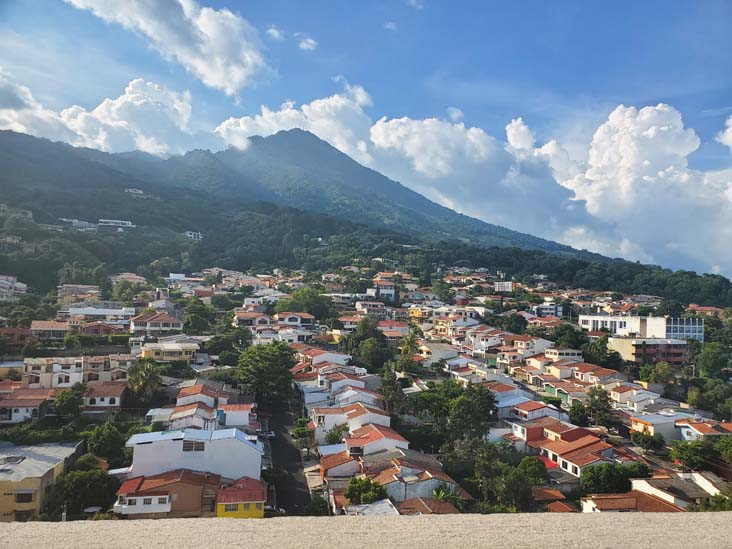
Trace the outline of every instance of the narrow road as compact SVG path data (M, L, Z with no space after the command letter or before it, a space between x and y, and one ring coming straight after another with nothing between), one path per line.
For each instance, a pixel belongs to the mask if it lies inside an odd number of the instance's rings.
M269 429L275 432L275 437L270 441L273 464L275 468L285 470L288 474L287 478L277 490L277 505L286 510L288 515L301 515L305 507L309 502L310 498L304 473L300 450L296 448L289 434L293 424L293 417L286 404L282 404L272 411L269 424Z

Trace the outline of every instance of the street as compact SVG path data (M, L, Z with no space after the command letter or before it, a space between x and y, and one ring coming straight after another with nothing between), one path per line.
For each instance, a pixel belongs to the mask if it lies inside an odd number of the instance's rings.
M278 486L277 497L277 506L286 510L288 515L297 515L302 514L305 507L310 501L302 463L300 450L295 447L289 433L293 423L292 414L287 408L287 404L282 404L272 411L269 428L275 432L275 437L270 441L271 447L271 456L274 467L287 472L287 478Z

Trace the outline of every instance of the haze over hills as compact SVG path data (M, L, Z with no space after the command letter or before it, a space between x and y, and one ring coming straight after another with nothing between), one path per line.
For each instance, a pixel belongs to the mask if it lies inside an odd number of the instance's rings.
M201 149L164 159L138 152L115 154L74 147L7 131L0 133L0 161L11 168L0 175L7 199L19 207L36 208L30 201L38 191L50 197L49 217L76 217L93 219L112 216L119 206L104 193L130 187L139 187L149 192L174 196L204 193L213 200L241 199L247 201L271 202L277 205L324 213L376 228L385 228L423 239L457 239L479 245L535 249L602 260L603 256L575 250L567 246L480 221L445 208L375 171L361 165L309 132L290 129L266 138L254 137L246 151L232 148L214 153ZM67 192L74 189L85 192L83 212L79 199Z

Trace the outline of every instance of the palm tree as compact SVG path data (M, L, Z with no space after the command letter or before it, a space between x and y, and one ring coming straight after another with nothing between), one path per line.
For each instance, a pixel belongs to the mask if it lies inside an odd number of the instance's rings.
M161 384L161 379L156 363L149 361L142 361L136 365L130 367L128 373L128 384L132 391L145 400L150 400L159 391Z
M410 331L402 340L401 353L402 357L412 357L418 352L419 348L417 338L414 332Z
M449 502L459 509L463 502L462 498L457 488L443 483L433 490L433 499L444 502Z

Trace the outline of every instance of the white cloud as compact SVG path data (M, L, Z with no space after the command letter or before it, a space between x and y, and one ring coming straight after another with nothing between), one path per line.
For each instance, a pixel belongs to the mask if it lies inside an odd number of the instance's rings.
M233 95L249 83L255 75L266 68L257 32L245 19L226 9L217 10L200 6L193 0L169 0L162 2L143 0L128 0L121 2L114 0L65 0L78 9L85 9L107 22L119 24L145 37L153 48L167 59L177 61L209 87L222 90L229 95Z
M532 150L534 148L535 138L533 134L521 117L514 119L506 126L507 143L510 147L518 151Z
M406 0L407 5L412 8L416 10L422 10L424 7L424 2L421 0Z
M224 143L216 135L195 133L190 130L191 108L191 98L188 92L177 93L157 84L139 79L131 81L119 97L105 100L91 110L75 105L56 113L40 104L26 87L17 84L0 72L0 129L8 129L54 140L62 140L76 146L90 147L111 152L140 150L153 154L181 153L196 147L220 148Z
M398 29L398 25L396 22L392 21L388 21L383 24L383 28L390 31L397 31Z
M285 32L273 25L270 25L266 31L267 36L272 39L278 41L282 41L285 37L284 33Z
M716 140L720 143L728 147L732 150L732 116L727 118L725 125L725 129L719 132L716 137Z
M301 50L312 51L317 49L318 45L317 41L309 37L305 37L300 40L298 46Z
M453 122L459 122L464 118L464 114L462 110L458 108L452 106L447 108L447 112L449 119Z
M234 147L245 148L248 144L248 138L255 135L267 136L282 130L298 128L312 132L358 161L367 164L371 162L367 144L368 134L371 120L363 109L372 103L370 96L362 87L343 82L344 92L310 102L299 107L292 101L282 104L278 110L271 110L263 105L259 114L237 118L230 118L219 125L214 131Z

